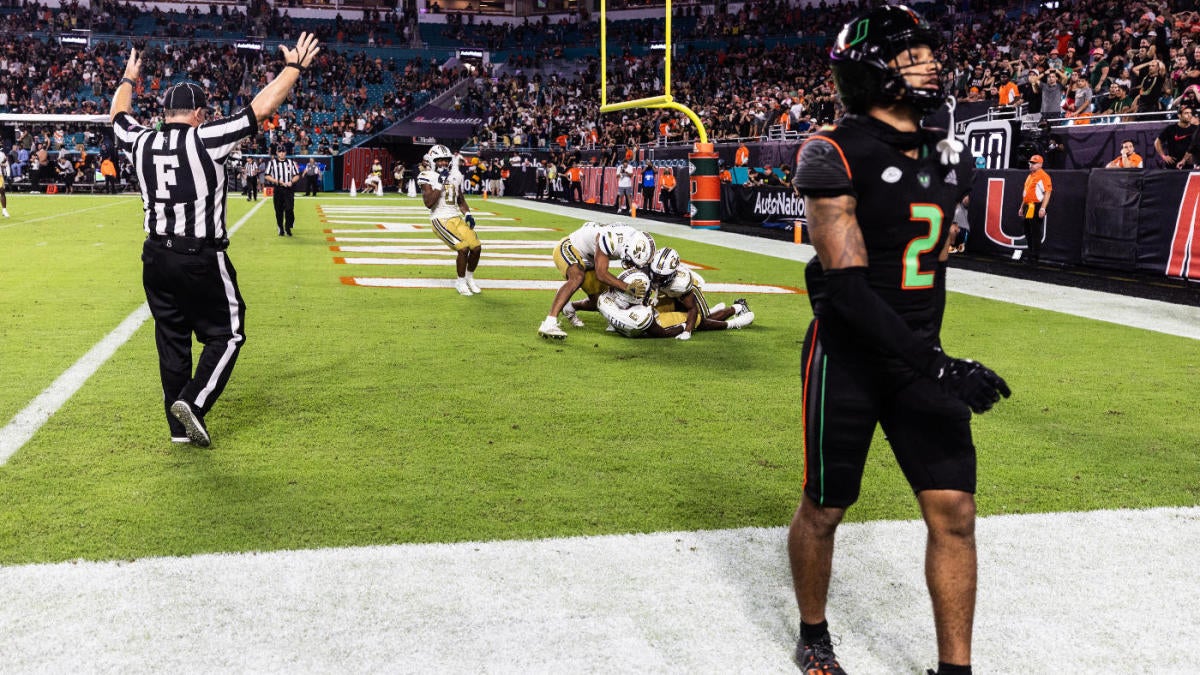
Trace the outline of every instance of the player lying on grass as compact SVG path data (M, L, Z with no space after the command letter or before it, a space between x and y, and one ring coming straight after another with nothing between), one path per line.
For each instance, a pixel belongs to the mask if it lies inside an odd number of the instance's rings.
M681 324L686 328L676 338L682 340L690 339L693 331L740 329L750 325L755 317L744 298L736 300L730 308L722 304L710 308L703 292L703 280L698 273L681 264L678 253L669 246L656 250L648 267L655 307L659 315L659 323L666 326Z

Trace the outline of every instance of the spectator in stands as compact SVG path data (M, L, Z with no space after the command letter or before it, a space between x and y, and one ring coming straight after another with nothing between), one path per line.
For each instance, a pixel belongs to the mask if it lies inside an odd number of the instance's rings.
M1120 152L1118 156L1107 164L1105 168L1143 168L1143 159L1140 155L1136 153L1133 139L1127 139L1122 141Z
M1060 119L1063 115L1062 107L1064 90L1061 81L1061 73L1056 70L1047 70L1043 76L1035 80L1031 77L1031 84L1036 92L1041 95L1041 102L1040 111L1042 120Z
M1154 59L1130 68L1133 72L1144 70L1144 74L1140 79L1137 96L1135 98L1135 107L1138 113L1156 112L1162 110L1162 99L1165 83L1165 67L1161 60Z
M1015 83L1011 69L1003 69L1000 74L1000 85L997 90L997 97L1000 106L1014 106L1022 102L1021 97L1020 90L1017 84Z
M1164 128L1156 139L1154 145L1158 160L1163 168L1174 169L1182 168L1196 133L1196 129L1194 117L1194 108L1189 105L1180 108L1177 122Z
M1115 117L1111 121L1115 122L1120 120L1120 116L1128 113L1133 112L1133 98L1129 96L1127 86L1115 82L1110 86L1109 100L1109 104L1107 108L1102 114Z

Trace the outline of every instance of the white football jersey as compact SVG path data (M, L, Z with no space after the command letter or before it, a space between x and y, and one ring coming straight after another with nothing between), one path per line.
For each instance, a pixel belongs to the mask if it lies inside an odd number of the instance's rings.
M667 297L674 298L682 297L695 289L702 288L703 280L699 274L681 264L675 273L668 282L657 288L658 292Z
M569 236L570 242L580 253L588 263L594 263L597 252L602 252L610 261L620 259L624 251L624 239L637 230L621 223L605 224L589 221Z
M10 175L10 168L9 161L7 156L5 152L0 151L0 175L7 177Z
M463 216L458 204L458 200L462 185L463 177L455 165L444 182L435 170L423 170L418 176L417 180L418 190L423 192L423 186L427 184L442 191L438 202L430 211L431 217L441 220Z
M617 332L628 337L636 337L644 333L656 318L656 311L646 304L646 298L636 298L624 291L612 287L597 299L597 309ZM621 273L618 278L627 283L638 277L648 283L649 279L645 273L632 268Z

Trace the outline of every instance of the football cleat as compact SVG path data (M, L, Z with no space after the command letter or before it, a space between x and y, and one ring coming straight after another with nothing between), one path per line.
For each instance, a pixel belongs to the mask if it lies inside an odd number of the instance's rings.
M737 315L743 314L749 311L748 303L745 298L740 298L734 301L733 306Z
M751 311L747 311L736 315L728 319L726 323L728 329L741 329L751 324L755 317L754 313Z
M795 656L795 660L805 675L846 675L846 671L839 664L833 649L830 636L827 634L810 644L805 644L801 641L797 644Z
M455 283L455 288L459 294L465 296L469 296L473 295L473 293L467 284L466 280L462 278L458 278Z
M538 330L538 334L543 338L560 339L566 339L567 333L561 329L556 320L551 317L547 317L542 323Z
M466 284L471 293L475 294L479 294L482 292L480 287L476 284L473 278L466 278Z
M562 313L573 327L580 328L584 327L585 323L579 318L577 313L571 302L569 302L562 308Z
M210 438L201 418L195 414L190 405L186 401L178 400L170 406L170 412L178 421L184 425L188 439L194 444L201 447L208 447L210 443Z

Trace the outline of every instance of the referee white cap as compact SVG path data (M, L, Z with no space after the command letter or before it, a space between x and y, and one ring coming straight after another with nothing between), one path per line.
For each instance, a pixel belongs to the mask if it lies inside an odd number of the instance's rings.
M206 107L206 95L202 87L192 82L180 82L168 88L164 97L164 110L193 110Z

